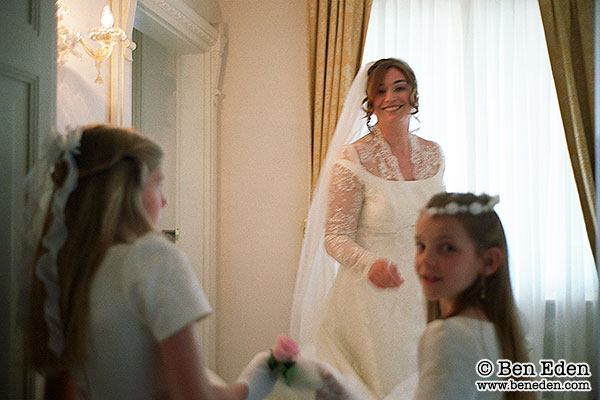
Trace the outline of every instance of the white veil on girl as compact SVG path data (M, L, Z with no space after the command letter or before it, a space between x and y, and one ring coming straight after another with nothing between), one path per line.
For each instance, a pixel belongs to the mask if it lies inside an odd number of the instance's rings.
M367 73L372 63L368 63L362 67L356 76L347 95L342 112L338 120L334 134L328 148L327 154L315 190L309 212L299 265L297 273L292 309L290 334L304 346L303 353L312 351L311 346L315 344L321 320L323 316L325 300L335 278L339 265L326 251L324 247L324 238L328 201L328 192L331 175L332 166L340 157L343 146L353 142L368 133L365 117L366 113L362 108L363 101L366 96Z

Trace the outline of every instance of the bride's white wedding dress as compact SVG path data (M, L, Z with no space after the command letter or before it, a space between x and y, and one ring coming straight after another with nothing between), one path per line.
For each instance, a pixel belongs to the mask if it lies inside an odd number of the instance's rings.
M363 106L368 78L368 71L372 63L367 63L357 74L348 93L327 152L312 199L296 280L290 324L290 335L300 343L303 356L331 372L332 379L325 379L325 388L317 393L317 399L358 399L362 400L411 398L417 382L417 364L416 355L419 336L425 327L425 309L419 284L414 272L414 227L419 211L432 195L443 190L444 158L438 145L410 134L412 176L405 180L396 158L376 125L367 133ZM396 263L406 281L397 289L378 289L367 279L368 269L377 258L386 258ZM292 399L315 398L314 389L302 393L293 387L281 398Z
M410 134L411 154L414 180L404 180L396 158L378 129L374 127L371 133L345 148L340 159L333 165L329 193L328 218L325 230L325 249L341 264L326 300L323 317L316 342L316 358L329 364L338 370L348 382L362 382L375 398L383 399L393 391L411 397L416 385L418 339L426 325L426 312L419 282L414 271L414 227L419 211L433 194L444 190L443 183L444 160L438 145ZM367 279L368 268L378 258L385 258L396 263L405 281L398 289L379 289Z

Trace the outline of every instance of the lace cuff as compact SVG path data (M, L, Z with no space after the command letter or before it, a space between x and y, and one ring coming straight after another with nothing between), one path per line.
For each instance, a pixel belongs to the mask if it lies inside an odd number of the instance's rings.
M329 192L329 202L324 241L327 252L342 265L357 270L366 276L372 264L378 259L376 255L360 246L356 241L357 228L364 197L364 188L356 175L351 170L339 163L333 165L332 176Z

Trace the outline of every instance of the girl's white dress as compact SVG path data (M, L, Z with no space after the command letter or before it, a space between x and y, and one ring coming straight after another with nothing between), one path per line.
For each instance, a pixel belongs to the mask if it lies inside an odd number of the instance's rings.
M157 233L150 232L130 243L116 244L109 249L95 275L90 289L89 308L89 322L87 358L82 365L73 366L70 371L77 384L77 398L88 399L165 399L169 397L165 373L162 367L159 343L185 327L209 315L211 308L186 256L170 242Z
M347 381L362 384L376 398L382 399L398 388L410 399L416 384L418 338L425 328L426 320L425 304L414 268L414 226L420 210L432 195L444 190L442 180L444 168L443 156L438 145L410 134L411 154L415 180L404 180L397 159L376 126L372 132L358 141L345 147L341 158L333 166L329 195L328 216L325 234L325 246L328 253L341 264L326 300L324 314L316 343L316 358L326 362L340 371ZM367 279L369 267L378 258L385 258L396 263L405 281L398 289L379 289Z
M457 316L446 319L435 320L428 324L420 339L418 351L419 365L419 384L413 400L447 400L458 399L462 400L477 399L499 400L503 398L503 391L479 391L476 382L490 380L502 380L493 373L488 377L482 377L477 374L476 365L481 360L489 360L495 366L498 359L502 358L500 346L494 325L490 322L466 317Z

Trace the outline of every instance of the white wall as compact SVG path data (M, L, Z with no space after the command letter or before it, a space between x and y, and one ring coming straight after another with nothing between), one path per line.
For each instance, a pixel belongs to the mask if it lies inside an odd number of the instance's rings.
M310 157L306 28L306 6L304 1L258 0L220 0L223 21L227 26L228 38L223 75L223 94L220 118L219 144L218 239L217 370L224 379L231 382L256 352L270 348L279 333L287 333L296 271L302 239L301 224L308 210L309 166Z

